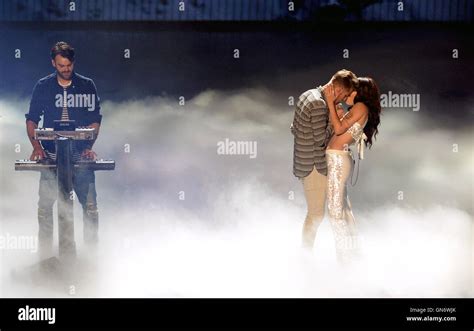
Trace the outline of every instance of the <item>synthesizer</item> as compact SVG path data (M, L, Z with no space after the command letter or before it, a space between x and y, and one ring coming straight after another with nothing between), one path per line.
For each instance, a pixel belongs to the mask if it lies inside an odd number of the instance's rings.
M15 160L15 170L20 171L39 171L47 169L56 169L57 167L56 163L50 159L44 159L39 161L29 160ZM113 160L97 159L99 160L81 160L73 163L73 167L76 169L84 169L96 171L101 170L115 170L115 161Z
M69 138L75 140L93 140L95 136L95 132L94 128L79 127L74 130L70 131L56 131L52 128L45 128L35 129L34 134L34 138L37 140L55 140L61 137Z

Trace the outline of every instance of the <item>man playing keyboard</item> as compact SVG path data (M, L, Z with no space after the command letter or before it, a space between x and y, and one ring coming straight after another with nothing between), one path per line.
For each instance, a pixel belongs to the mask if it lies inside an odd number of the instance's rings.
M39 141L34 139L34 131L42 117L42 127L47 128L54 128L54 120L75 121L76 126L88 127L95 129L95 139L99 132L101 119L99 99L94 82L90 79L74 72L74 49L65 42L58 42L51 49L52 64L55 69L54 73L39 80L34 87L29 111L25 116L28 137L33 147L30 159L36 161L43 160L56 161L55 141ZM52 256L53 235L53 206L57 198L57 183L55 170L45 170L41 172L39 188L38 217L39 229L38 238L40 258L47 258ZM83 209L84 234L84 241L88 244L95 244L98 240L98 213L94 171L86 169L75 169L73 175L73 187L76 195ZM96 160L96 153L91 149L95 140L78 140L73 142L73 161L84 160Z

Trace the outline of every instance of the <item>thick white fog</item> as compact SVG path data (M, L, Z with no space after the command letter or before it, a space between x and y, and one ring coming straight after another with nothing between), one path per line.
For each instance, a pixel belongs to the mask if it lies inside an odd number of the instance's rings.
M362 243L362 261L351 269L342 269L336 264L333 238L327 216L319 230L313 253L304 253L300 246L301 230L306 211L302 185L292 174L293 138L289 130L294 108L288 105L288 95L260 88L224 92L206 90L181 106L178 99L158 97L119 103L107 101L102 102L103 122L99 138L94 148L101 157L114 159L117 163L115 172L96 172L100 226L100 246L96 256L82 247L82 217L80 207L75 205L76 237L80 266L73 282L58 285L39 279L18 279L12 276L12 270L20 270L38 261L33 247L15 247L20 237L34 237L37 233L36 212L39 174L32 172L14 172L14 160L26 158L32 153L23 124L29 100L4 96L0 101L1 172L0 233L2 240L0 268L2 297L58 296L97 297L471 297L473 293L473 247L472 240L473 170L472 127L462 122L456 130L426 124L425 120L429 114L429 104L423 103L419 112L403 109L385 109L379 136L361 164L358 184L349 191ZM256 155L218 155L218 143L227 140L257 142Z

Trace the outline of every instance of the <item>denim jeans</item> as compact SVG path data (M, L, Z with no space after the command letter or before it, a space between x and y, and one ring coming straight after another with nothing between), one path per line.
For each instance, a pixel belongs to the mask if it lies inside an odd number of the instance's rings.
M43 170L40 177L38 211L39 232L38 234L40 255L49 255L52 250L53 236L53 207L58 195L58 185L56 175L56 170ZM73 188L83 210L84 236L85 243L96 243L98 239L98 224L97 195L95 187L95 176L94 171L75 169L73 175Z

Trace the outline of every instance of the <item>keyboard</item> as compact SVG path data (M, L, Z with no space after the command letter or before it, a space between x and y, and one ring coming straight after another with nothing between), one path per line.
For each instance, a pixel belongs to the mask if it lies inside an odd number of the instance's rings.
M30 160L15 160L15 170L21 171L24 170L28 170L39 171L47 169L56 169L56 163L50 159L43 159L38 161ZM84 169L96 171L101 170L115 170L115 161L111 160L97 159L99 160L81 160L73 163L74 169Z
M93 128L79 127L72 131L55 131L51 128L45 128L35 129L34 136L35 140L55 140L61 137L70 138L74 140L93 140L95 131Z

